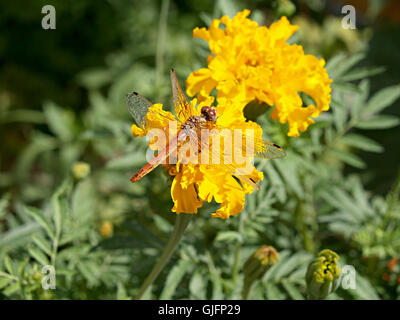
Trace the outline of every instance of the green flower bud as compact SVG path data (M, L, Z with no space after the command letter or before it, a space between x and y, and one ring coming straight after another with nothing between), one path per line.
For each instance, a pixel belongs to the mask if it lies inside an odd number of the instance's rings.
M244 288L243 295L244 299L248 298L251 288L254 282L262 278L267 271L272 266L278 261L279 255L275 248L271 246L264 245L255 251L255 253L248 258L243 267L244 279Z
M246 119L253 121L256 121L259 116L265 113L268 107L269 106L265 103L254 100L247 104L243 110Z
M91 169L89 164L85 162L76 162L72 169L72 171L73 175L76 180L80 180L86 178L90 173L90 171Z
M311 261L306 274L307 291L308 295L311 299L322 299L337 289L339 277L342 270L338 266L338 262L339 256L334 252L328 249L324 249L326 250L321 251L315 259Z

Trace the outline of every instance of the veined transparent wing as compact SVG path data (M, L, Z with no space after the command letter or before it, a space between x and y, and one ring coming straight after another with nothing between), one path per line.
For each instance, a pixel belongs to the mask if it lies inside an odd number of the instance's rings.
M249 172L249 167L242 168L235 165L225 160L230 159L220 150L216 150L206 141L199 138L199 134L191 133L192 137L191 138L192 141L197 141L199 145L201 152L207 152L208 157L208 161L212 164L219 165L228 170L232 176L234 176L241 181L242 185L245 183L249 184L259 191L259 187L256 182L248 176L253 172Z
M175 110L175 114L178 118L187 120L190 116L193 116L189 103L179 83L175 73L174 69L170 69L170 75L173 94L174 104Z
M142 128L143 129L145 125L146 121L145 120L150 108L153 104L148 100L136 92L133 92L126 95L126 104L129 112L134 119L136 123L136 125Z
M245 131L240 132L239 138L240 136L242 139L241 143L235 142L234 129L228 129L216 124L211 124L206 122L202 124L202 129L206 128L210 130L211 135L218 135L224 132L231 132L233 143L232 150L232 154L235 152L250 157L254 156L254 157L266 159L272 159L284 157L286 154L284 150L279 146L275 144L254 136L246 134ZM247 149L247 143L251 143ZM234 149L239 148L240 146L241 150Z
M149 112L156 113L158 116L165 117L164 115L154 110L150 109L153 104L148 100L136 92L133 92L126 95L126 104L129 112L134 119L136 123L136 125L143 129L146 125L146 117Z

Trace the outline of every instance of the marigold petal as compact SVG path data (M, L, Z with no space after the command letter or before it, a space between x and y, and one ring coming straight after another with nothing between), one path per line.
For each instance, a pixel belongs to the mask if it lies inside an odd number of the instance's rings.
M182 183L181 182L183 177L184 177L182 173L180 173L175 176L171 188L171 194L174 205L171 212L192 214L197 213L198 209L202 206L202 202L197 198L197 194L195 189L194 184L186 185L186 188L182 187Z

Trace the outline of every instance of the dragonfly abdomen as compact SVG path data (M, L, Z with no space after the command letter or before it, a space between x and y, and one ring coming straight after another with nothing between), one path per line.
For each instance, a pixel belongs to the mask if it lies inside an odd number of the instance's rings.
M144 167L139 170L136 174L132 176L131 181L133 183L139 180L144 176L153 170L153 169L157 166L150 163L147 163Z

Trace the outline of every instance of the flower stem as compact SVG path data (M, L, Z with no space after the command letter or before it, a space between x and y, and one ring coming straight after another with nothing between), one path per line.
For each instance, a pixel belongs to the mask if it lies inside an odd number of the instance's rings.
M242 294L242 299L244 300L248 300L250 296L250 294L252 290L253 283L247 283L247 281L244 285L243 291Z
M156 87L159 88L161 80L164 67L164 59L166 39L167 29L168 24L167 23L168 13L170 0L163 0L162 2L160 16L159 20L157 40L156 57Z
M242 241L243 240L239 239L236 245L236 248L234 258L234 263L232 273L232 279L233 287L237 286L236 285L239 272L240 257L241 255L240 254L242 245ZM239 218L239 226L238 230L239 234L243 234L243 222L244 224L243 217L245 215L241 214Z
M183 234L189 223L192 216L191 214L178 214L176 218L173 232L166 246L162 255L157 263L149 275L144 282L140 290L138 295L136 296L136 300L140 300L147 290L157 277L163 268L169 260L177 245L182 237Z

